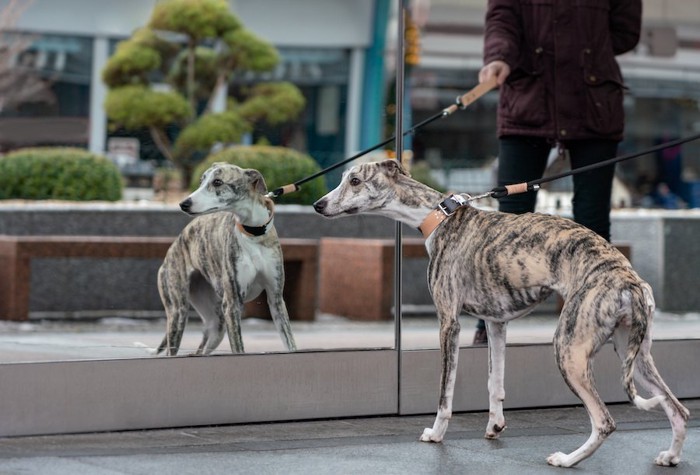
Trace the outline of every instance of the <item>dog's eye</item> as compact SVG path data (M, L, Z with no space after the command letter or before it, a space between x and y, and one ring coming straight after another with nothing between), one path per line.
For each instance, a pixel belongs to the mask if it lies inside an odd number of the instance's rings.
M224 184L222 180L217 178L212 181L212 185L215 187L219 187Z
M359 178L355 177L354 177L349 180L351 181L349 181L352 186L357 186L361 184L361 180Z

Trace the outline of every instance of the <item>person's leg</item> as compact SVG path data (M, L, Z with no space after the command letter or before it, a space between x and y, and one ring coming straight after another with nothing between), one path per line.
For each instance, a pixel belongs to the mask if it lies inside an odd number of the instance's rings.
M612 186L616 165L612 164L573 176L574 194L572 203L574 220L592 230L607 240L610 241L610 218ZM616 157L618 142L610 140L581 140L566 144L570 154L572 170Z
M499 139L499 150L497 182L498 186L502 186L525 182L541 178L544 172L552 145L546 139L517 136L504 136ZM536 192L529 192L505 197L499 200L499 211L520 214L534 211L536 202ZM485 322L479 318L477 328L472 344L487 344Z
M502 186L531 181L542 177L546 167L548 158L552 145L548 140L540 138L513 136L505 136L500 139L499 148L497 186ZM537 192L528 192L505 197L499 200L499 211L520 214L535 211Z

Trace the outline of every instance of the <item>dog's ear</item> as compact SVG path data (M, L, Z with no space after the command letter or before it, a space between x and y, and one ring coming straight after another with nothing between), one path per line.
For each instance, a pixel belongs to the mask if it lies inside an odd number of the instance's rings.
M388 176L395 177L398 175L410 176L398 161L393 159L387 159L380 163L380 165L384 171Z
M251 186L257 193L263 194L267 193L267 187L262 174L258 170L252 169L247 169L244 173L248 179Z

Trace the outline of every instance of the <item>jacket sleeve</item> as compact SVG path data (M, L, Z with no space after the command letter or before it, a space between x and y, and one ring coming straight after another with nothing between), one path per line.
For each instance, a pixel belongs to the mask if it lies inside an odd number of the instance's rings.
M622 54L631 50L638 44L640 38L642 17L642 0L612 0L610 3L610 29L614 54L617 55Z
M522 30L520 15L520 5L518 0L489 0L487 10L485 22L484 53L484 65L496 60L501 60L507 63L512 69L516 67L520 53Z

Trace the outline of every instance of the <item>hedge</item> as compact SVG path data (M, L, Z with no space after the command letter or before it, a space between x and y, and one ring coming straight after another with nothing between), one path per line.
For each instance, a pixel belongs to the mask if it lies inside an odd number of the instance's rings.
M85 201L94 200L116 201L121 198L123 184L121 175L116 165L107 159L78 148L30 148L17 150L0 158L0 199L19 199L42 200L48 199Z

